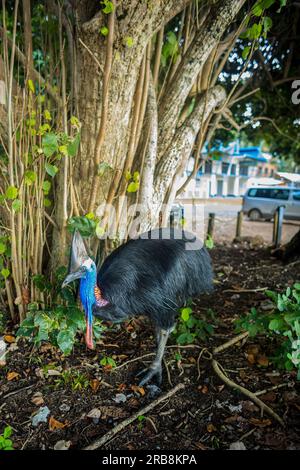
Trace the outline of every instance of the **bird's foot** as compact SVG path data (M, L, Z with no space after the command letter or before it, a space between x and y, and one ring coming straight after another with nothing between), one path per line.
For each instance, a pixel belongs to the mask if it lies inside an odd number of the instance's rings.
M144 369L137 374L136 373L136 377L144 376L143 377L138 384L141 388L142 387L149 382L152 378L156 377L156 382L160 385L162 381L162 367L159 363L159 365L151 366L148 368Z

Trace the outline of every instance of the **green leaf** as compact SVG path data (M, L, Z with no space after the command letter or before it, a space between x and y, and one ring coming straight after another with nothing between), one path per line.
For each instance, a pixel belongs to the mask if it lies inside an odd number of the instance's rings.
M73 115L72 117L71 115L70 123L71 121L71 125L77 128L81 127L80 126L80 123L77 117Z
M17 198L18 194L18 189L14 186L10 186L6 189L5 196L6 198L10 200L13 200Z
M74 333L70 331L66 330L68 331L60 331L58 335L57 336L57 343L62 352L66 355L70 354L72 350L74 343Z
M108 14L112 13L114 10L114 4L109 0L105 0L100 3L104 5L104 8L102 9L103 13Z
M45 194L48 194L51 188L51 182L47 180L46 179L43 183L42 188Z
M3 433L3 437L6 439L8 439L12 434L12 428L10 426L6 426Z
M214 242L211 236L209 235L208 235L206 240L205 243L206 248L211 249L214 247Z
M19 212L21 208L22 205L21 200L17 199L15 199L12 204L12 208L15 212Z
M9 277L10 273L9 269L5 268L4 267L1 271L2 276L6 279Z
M101 27L100 32L103 36L107 36L109 32L109 30L106 26L102 26L104 27Z
M246 60L250 52L250 48L251 50L250 46L246 46L243 50L242 53L242 57L245 61Z
M51 115L48 109L45 109L43 115L44 113L44 117L47 121L51 121L52 119Z
M177 343L182 345L187 344L189 344L193 342L194 340L194 336L190 333L183 333L177 337Z
M133 178L134 182L139 182L140 180L140 175L138 171L135 171L133 175Z
M68 146L67 149L68 155L72 157L76 156L77 153L79 148L80 142L80 135L79 132Z
M4 254L6 250L6 245L2 242L0 242L0 255Z
M24 175L24 179L26 184L30 186L31 185L35 182L37 178L37 174L33 171L27 170Z
M33 81L30 79L29 79L27 83L28 87L29 90L33 93L35 93L35 89Z
M125 36L124 41L127 47L131 48L134 44L134 41L132 37L126 37Z
M126 181L129 181L132 177L131 173L129 173L131 172L127 170L125 174L125 177Z
M271 28L273 23L271 18L269 17L264 17L263 24L264 32L267 33Z
M46 207L50 207L52 205L52 201L50 199L46 198L44 198L44 206Z
M51 157L54 153L58 151L58 139L57 135L52 133L47 133L49 134L44 135L42 139L42 145L43 151L46 157Z
M182 309L181 310L181 317L183 320L183 321L187 322L189 319L191 312L192 314L192 309L190 307L186 307Z
M139 183L137 182L132 182L128 185L127 190L127 192L130 193L134 193L138 191L139 187Z
M52 177L54 177L58 171L58 168L54 165L51 164L47 162L45 164L45 169L47 173L48 174Z

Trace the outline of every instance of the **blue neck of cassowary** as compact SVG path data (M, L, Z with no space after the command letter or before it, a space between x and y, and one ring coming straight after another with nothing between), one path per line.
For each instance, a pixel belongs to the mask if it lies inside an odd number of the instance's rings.
M86 276L80 280L80 296L81 302L85 311L86 316L91 320L92 318L92 305L96 302L95 293L95 288L97 281L97 277L96 270L90 270L86 272Z

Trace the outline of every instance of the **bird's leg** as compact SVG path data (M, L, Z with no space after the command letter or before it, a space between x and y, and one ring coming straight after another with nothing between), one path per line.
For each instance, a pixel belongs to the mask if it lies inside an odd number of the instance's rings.
M145 375L141 381L139 382L139 386L143 386L148 382L155 376L157 376L157 380L160 385L162 378L162 361L165 349L169 335L173 328L167 329L160 329L156 328L156 336L158 344L156 355L155 359L147 370ZM139 375L146 371L143 370Z

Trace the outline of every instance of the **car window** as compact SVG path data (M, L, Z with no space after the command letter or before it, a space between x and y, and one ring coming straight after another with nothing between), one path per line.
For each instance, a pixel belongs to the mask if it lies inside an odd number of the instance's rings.
M293 194L293 199L297 201L300 201L300 190L298 191L294 191Z
M271 196L269 196L273 199L288 200L289 196L289 190L287 189L272 189L271 192Z
M288 189L274 188L251 188L248 193L248 197L264 198L280 200L288 200L289 196L289 191Z

